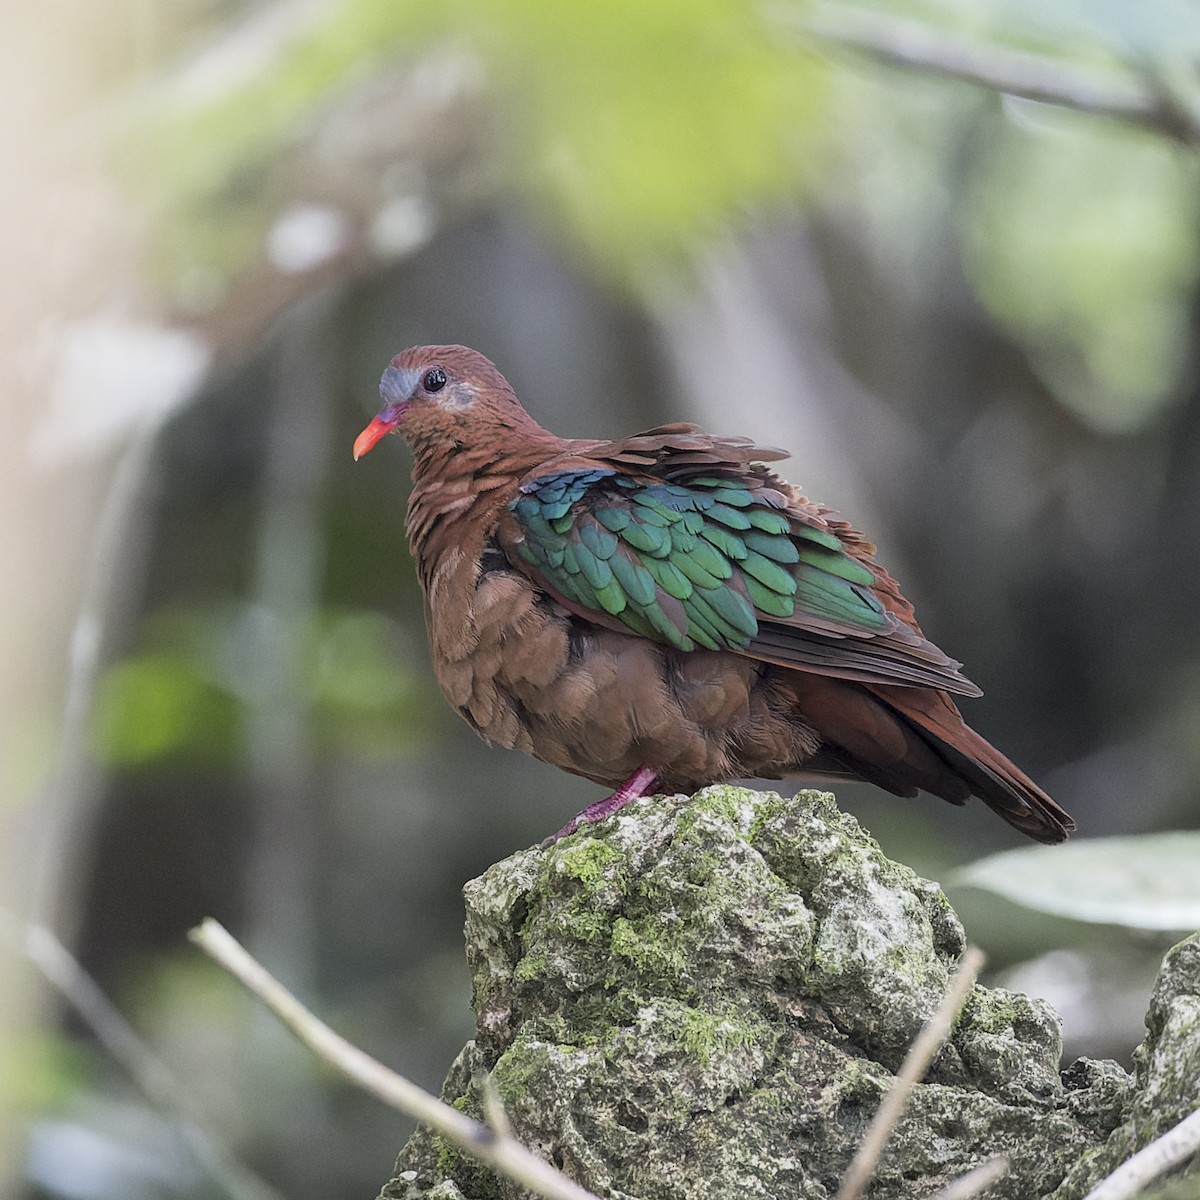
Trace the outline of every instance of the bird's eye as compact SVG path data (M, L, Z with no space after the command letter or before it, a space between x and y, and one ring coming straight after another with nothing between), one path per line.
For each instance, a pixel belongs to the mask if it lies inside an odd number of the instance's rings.
M423 379L423 386L426 391L430 393L435 393L443 389L447 382L447 377L443 369L439 367L435 367L427 372Z

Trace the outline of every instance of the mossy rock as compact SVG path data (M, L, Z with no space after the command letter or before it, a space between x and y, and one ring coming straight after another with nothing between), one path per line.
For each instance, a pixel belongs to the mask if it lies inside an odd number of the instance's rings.
M656 1200L679 1197L813 1199L832 1196L908 1046L940 1002L964 945L963 929L940 889L894 861L826 793L804 792L791 799L720 785L687 797L647 799L548 848L517 853L467 885L467 946L474 977L477 1035L451 1069L443 1095L458 1107L477 1112L479 1078L490 1071L518 1139L600 1196ZM996 1154L1008 1155L1012 1171L990 1194L1016 1200L1083 1195L1079 1188L1158 1128L1154 1114L1183 1112L1200 1042L1191 1005L1200 987L1200 944L1183 943L1160 985L1136 1086L1116 1064L1081 1061L1061 1072L1058 1018L1043 1001L977 986L883 1154L868 1195L875 1200L923 1197ZM515 1200L526 1192L467 1160L422 1127L403 1150L384 1200Z
M1078 1200L1118 1165L1200 1107L1200 933L1177 944L1167 954L1154 989L1146 1021L1149 1035L1135 1053L1136 1085L1124 1119L1104 1145L1074 1166L1052 1200ZM1165 1200L1200 1200L1200 1158L1178 1169L1180 1177L1151 1194Z

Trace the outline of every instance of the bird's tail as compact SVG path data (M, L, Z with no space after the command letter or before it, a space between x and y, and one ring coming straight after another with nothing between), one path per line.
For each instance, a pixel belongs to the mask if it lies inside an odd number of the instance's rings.
M1010 760L966 724L948 693L928 688L860 684L810 675L792 679L803 680L796 697L801 716L825 739L825 747L810 766L863 778L899 795L912 796L921 789L960 806L974 794L1010 824L1038 842L1060 843L1076 825L1069 815Z
M928 689L879 686L870 689L910 726L971 790L1008 823L1038 841L1048 843L1062 842L1076 827L1074 820L1017 766L965 723L955 704L945 692Z

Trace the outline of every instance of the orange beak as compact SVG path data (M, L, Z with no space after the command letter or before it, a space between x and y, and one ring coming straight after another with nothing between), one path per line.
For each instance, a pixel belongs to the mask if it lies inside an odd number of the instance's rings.
M376 416L358 436L353 447L353 456L356 461L371 450L381 439L393 430L398 422L398 416L385 416L381 414Z

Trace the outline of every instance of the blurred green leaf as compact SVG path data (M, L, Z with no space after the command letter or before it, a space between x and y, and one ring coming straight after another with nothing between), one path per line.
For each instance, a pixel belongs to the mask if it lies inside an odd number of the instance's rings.
M414 652L401 624L373 611L339 610L323 613L311 633L309 689L318 733L335 749L365 757L392 757L410 751L431 729L431 711L440 715L443 710L430 704L429 683L424 673L416 672L403 661L408 653L424 665L424 647Z
M97 754L110 765L131 767L182 756L192 761L226 762L237 753L246 707L298 701L308 708L312 731L321 745L334 752L372 758L392 757L410 752L428 733L439 709L427 703L430 686L426 670L415 670L408 660L425 667L425 651L414 649L403 625L376 612L345 609L326 610L297 630L282 619L254 605L225 601L192 608L162 609L146 618L142 630L142 649L114 666L104 679L97 698L94 741Z
M462 0L435 6L389 0L340 0L248 80L231 79L196 98L189 93L149 115L122 155L143 193L157 207L166 267L177 273L196 266L227 275L251 254L279 201L268 179L272 160L302 136L321 109L374 72L427 55L432 79L440 61L449 79L462 69L462 50L480 62L496 99L497 137L509 178L531 207L559 216L606 273L648 281L658 267L688 251L696 237L713 236L748 208L785 200L818 169L822 154L826 65L822 59L799 51L750 0L581 0L569 5L548 5L539 0Z
M312 693L315 700L332 708L366 711L391 707L403 701L412 688L412 682L401 669L394 647L402 641L394 623L376 612L334 612L323 615L314 631Z
M105 761L116 766L137 766L179 753L210 760L224 757L230 748L236 717L234 701L205 680L190 661L177 655L152 653L132 657L116 665L105 677L98 692L92 740L97 754Z
M1028 908L1088 922L1119 925L1140 930L1190 931L1200 927L1200 832L1175 832L1145 835L1082 840L1062 846L1024 848L987 857L959 871L951 882L993 892Z
M608 270L618 266L642 279L663 261L693 248L694 240L718 233L748 207L789 198L820 160L825 68L819 59L797 52L747 0L589 0L568 5L548 5L538 0L475 0L458 6L461 34L485 55L500 94L508 97L519 135L518 179L537 204L560 210L570 227Z
M78 1042L58 1033L37 1033L15 1036L10 1035L6 1040L4 1054L0 1056L0 1095L13 1111L28 1112L42 1112L64 1108L91 1079L92 1063L89 1053Z
M1023 103L1012 108L1018 120L980 159L972 199L963 218L966 260L975 288L986 305L1028 349L1034 364L1055 394L1089 423L1105 431L1128 431L1146 422L1172 397L1186 358L1188 306L1198 255L1194 208L1197 165L1151 134Z

